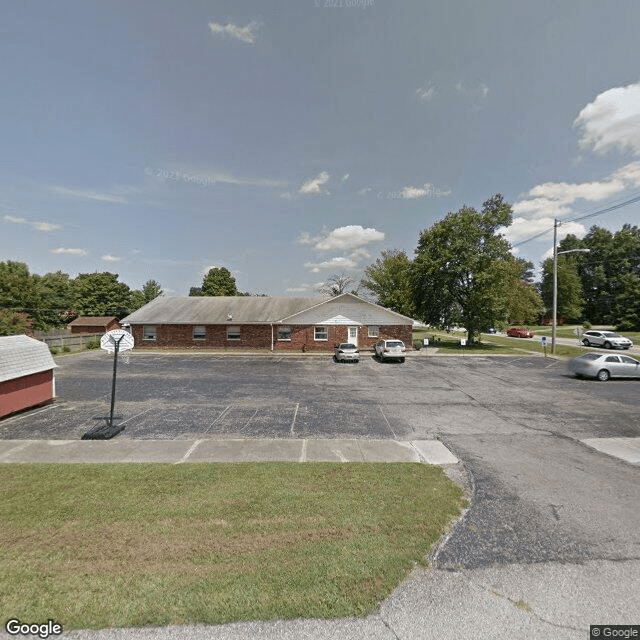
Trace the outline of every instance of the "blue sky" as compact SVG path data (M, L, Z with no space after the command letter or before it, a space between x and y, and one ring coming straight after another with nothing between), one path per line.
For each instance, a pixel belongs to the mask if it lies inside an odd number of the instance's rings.
M379 0L281 0L102 2L61 0L4 4L0 14L1 133L0 186L0 260L26 261L33 273L113 271L134 289L153 277L171 295L186 295L211 265L230 268L240 290L273 295L312 295L317 285L338 272L356 277L386 249L404 249L412 257L420 231L466 204L480 209L483 201L498 191L514 206L515 223L506 234L514 244L552 227L554 216L565 221L559 232L584 234L592 223L615 230L625 222L640 224L640 204L576 223L567 220L640 194L640 4L635 0L559 2ZM517 246L517 254L538 264L551 247L551 234Z

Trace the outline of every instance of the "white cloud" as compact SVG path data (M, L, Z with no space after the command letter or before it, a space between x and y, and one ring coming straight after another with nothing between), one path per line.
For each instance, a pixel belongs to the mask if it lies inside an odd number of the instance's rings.
M318 240L316 238L312 238L309 233L305 232L301 232L297 239L296 240L297 243L302 244L312 244Z
M484 83L480 83L477 87L473 88L466 87L462 82L458 82L455 86L456 91L472 99L481 100L486 99L489 93L489 87Z
M69 248L59 247L61 248L52 249L51 252L55 254L63 254L79 256L84 256L88 255L88 251L78 248Z
M309 195L307 194L322 195L320 194L328 195L329 192L321 188L330 180L330 174L323 170L319 175L314 178L310 178L303 183L298 190L298 194Z
M358 265L357 261L351 258L345 257L335 257L329 260L317 263L306 262L304 266L311 269L315 273L325 270L331 269L336 270L347 270L356 269Z
M379 242L385 239L385 233L372 228L364 228L360 225L350 225L342 227L336 228L315 244L315 249L321 251L346 250L352 250L374 242Z
M25 224L30 226L34 229L38 231L47 233L48 232L59 231L57 230L63 229L61 225L46 222L38 221L30 221L24 218L13 216L7 214L2 218L6 221L16 224Z
M529 219L521 217L515 217L513 221L512 225L506 229L502 228L502 233L510 243L515 243L540 233L542 239L551 240L553 237L554 218L548 217L533 219ZM577 222L565 222L558 225L558 242L568 235L572 234L581 239L586 233L586 228L581 224Z
M602 180L581 183L549 182L538 185L533 188L526 194L526 198L514 203L512 207L514 214L524 221L547 220L569 216L574 210L572 206L576 201L581 200L588 202L600 202L621 194L627 188L640 186L640 162L631 162L617 170ZM529 225L532 230L536 225ZM537 232L531 230L530 235Z
M363 188L357 191L357 193L359 196L363 196L367 194L368 192L372 191L372 188L370 187L365 187L367 188Z
M260 26L260 23L253 21L243 27L231 23L219 24L221 23L210 22L208 26L213 34L220 34L227 35L247 43L255 44L256 40L256 33Z
M81 189L74 189L58 186L54 186L49 189L55 194L65 196L87 200L91 200L110 203L125 204L130 200L121 193L100 192L91 190Z
M290 287L286 289L285 288L285 292L290 293L302 293L307 292L313 288L311 285L305 284L301 284L300 286L296 287Z
M430 82L426 88L421 87L416 90L416 94L418 98L421 102L429 102L439 94L436 89Z
M342 182L344 182L348 180L350 176L350 174L348 173L346 173L342 176L341 181Z
M426 183L420 187L406 186L401 189L400 192L401 197L407 199L416 199L426 197L437 197L446 196L451 194L451 190L441 190L430 183Z
M26 224L29 222L25 219L7 214L2 218L6 221L9 222L16 224Z
M573 124L582 131L579 143L581 148L592 150L599 154L603 154L615 148L621 151L631 150L635 155L640 155L640 82L622 87L612 88L598 95L593 102L586 105L580 112Z
M63 226L55 224L44 222L34 222L30 224L38 231L43 232L51 232L60 230Z
M106 254L101 257L102 260L108 262L117 262L121 260L121 258L116 256L113 256L109 254Z

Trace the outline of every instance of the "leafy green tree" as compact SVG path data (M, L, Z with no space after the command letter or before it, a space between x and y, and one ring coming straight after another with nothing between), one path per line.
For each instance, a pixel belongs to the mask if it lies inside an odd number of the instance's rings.
M559 255L557 259L557 317L563 317L570 322L578 322L582 319L584 302L582 284L578 271L576 253L566 255ZM551 317L553 306L553 258L548 258L543 262L542 269L543 273L541 287L542 297L548 313Z
M371 265L364 270L364 277L361 282L361 286L371 292L375 297L377 303L398 313L408 316L413 316L415 311L413 303L411 284L411 261L403 250L386 250L381 252L381 256Z
M234 296L238 295L235 279L231 275L230 271L224 267L215 267L210 269L204 277L200 293L196 293L198 288L190 288L190 295L215 296Z
M145 303L151 302L155 298L160 296L163 292L161 286L156 280L150 279L145 284L142 289L142 292L144 296Z
M75 313L72 309L73 305L73 285L69 275L61 271L53 273L48 273L43 276L35 276L40 289L40 305L43 309L36 312L41 324L45 324L49 326L58 327L63 326L75 317Z
M468 331L469 340L473 341L484 327L504 322L509 312L509 300L506 294L505 282L514 275L513 265L517 264L510 252L510 245L498 231L512 223L512 209L498 194L484 202L481 214L472 208L464 207L455 213L449 213L444 219L421 233L411 271L411 281L415 308L421 319L437 326L463 325Z
M74 307L79 315L84 316L88 315L97 316L114 315L120 318L128 314L130 301L130 290L127 284L118 282L118 274L107 272L96 272L88 274L79 274L73 282L73 295Z
M18 312L8 309L4 309L0 308L0 336L4 336L22 334L31 334L33 323L28 313Z
M36 278L30 274L29 269L26 263L13 261L0 262L0 306L18 311L24 311L30 313L40 307L40 290Z
M636 273L625 273L620 278L620 290L614 299L613 307L616 320L615 325L617 330L624 331L640 331L640 275Z
M130 292L129 303L129 311L132 312L138 309L147 304L143 291L139 290L133 290Z
M520 265L521 270L520 275L520 279L521 281L529 284L533 284L535 279L534 276L534 263L523 258L516 258L516 262Z

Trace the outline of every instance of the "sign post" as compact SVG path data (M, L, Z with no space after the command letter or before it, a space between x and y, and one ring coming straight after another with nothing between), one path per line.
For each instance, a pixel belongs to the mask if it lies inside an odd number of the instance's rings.
M466 338L461 338L460 340L460 344L462 351L463 356L464 354L464 353L467 341Z
M122 330L112 330L103 335L101 339L101 348L108 353L114 352L112 386L110 408L110 416L97 418L106 420L106 425L100 425L90 430L83 435L81 439L110 439L119 433L124 429L124 425L114 425L115 390L116 386L117 364L118 356L119 352L132 349L134 345L134 338L129 332Z
M545 336L541 336L540 339L541 345L543 348L544 352L544 356L546 359L547 355L547 337Z

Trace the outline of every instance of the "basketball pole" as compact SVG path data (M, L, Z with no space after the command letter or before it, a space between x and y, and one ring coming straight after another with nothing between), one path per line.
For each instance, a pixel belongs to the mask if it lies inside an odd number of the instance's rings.
M114 355L113 374L112 384L111 403L110 410L109 427L113 429L113 419L115 400L116 377L117 367L117 361L120 343L124 337L123 333L117 340L110 336L110 338L115 345Z

